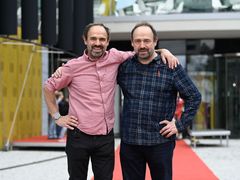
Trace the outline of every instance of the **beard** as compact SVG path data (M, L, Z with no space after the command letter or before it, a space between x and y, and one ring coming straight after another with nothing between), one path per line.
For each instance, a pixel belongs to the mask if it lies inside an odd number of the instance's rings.
M145 58L146 60L150 58L152 54L148 49L144 48L140 49L137 51L137 54L139 58L144 60Z
M145 64L146 63L150 63L148 62L152 61L154 52L154 50L143 48L142 49L138 49L137 53L138 59L139 61Z
M105 52L105 48L102 46L95 46L91 47L89 51L91 56L91 58L96 59L96 58L100 58L104 53Z

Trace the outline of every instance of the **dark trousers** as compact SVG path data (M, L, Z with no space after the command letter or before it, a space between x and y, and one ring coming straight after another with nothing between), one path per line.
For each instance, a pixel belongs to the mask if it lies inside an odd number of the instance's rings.
M172 142L168 142L161 144L152 146L132 145L126 144L122 142L121 141L120 150L120 155L122 171L124 180L145 180L146 164L148 164L150 171L152 179L153 180L171 180L172 178L172 163L173 153L175 146L175 141L170 141Z
M113 175L114 163L114 135L112 130L108 135L88 135L84 133L77 129L73 130L68 130L67 134L67 138L66 151L68 163L69 180L86 180L87 178L88 166L89 162L89 158L91 158L92 165L92 169L94 174L94 180L112 180Z

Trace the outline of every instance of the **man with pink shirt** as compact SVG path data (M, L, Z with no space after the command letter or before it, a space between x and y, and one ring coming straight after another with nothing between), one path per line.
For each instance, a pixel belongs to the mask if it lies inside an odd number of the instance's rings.
M83 33L83 38L84 42L87 47L82 56L71 60L61 68L62 77L58 78L51 77L44 83L44 95L50 113L57 125L68 128L67 137L66 151L68 162L68 169L70 180L83 180L87 179L87 175L89 158L91 158L93 171L95 180L112 180L114 165L114 135L113 131L114 121L114 99L116 84L116 78L119 65L134 54L133 52L125 52L114 49L106 50L109 44L109 29L102 24L89 24L85 29ZM54 91L67 87L69 91L69 115L65 116L60 116L55 100ZM177 62L175 57L168 50L161 50L163 59L167 58L170 65L175 66Z

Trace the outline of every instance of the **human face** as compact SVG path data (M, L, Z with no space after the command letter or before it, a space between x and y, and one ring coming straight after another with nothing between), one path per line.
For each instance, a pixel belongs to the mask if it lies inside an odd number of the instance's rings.
M107 33L105 29L101 26L94 26L90 28L87 35L87 39L83 38L84 40L84 42L87 47L87 51L88 55L92 60L96 60L100 58L105 52L109 44L109 41Z
M156 55L155 51L155 47L157 43L157 40L154 40L154 37L151 29L147 26L141 26L137 28L136 28L134 32L133 31L132 41L132 45L134 49L134 50L138 56L138 60L144 63L144 62L147 63L151 61L154 57Z

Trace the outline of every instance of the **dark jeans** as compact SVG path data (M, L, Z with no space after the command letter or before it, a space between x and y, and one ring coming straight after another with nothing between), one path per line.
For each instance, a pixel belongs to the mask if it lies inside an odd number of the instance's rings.
M112 180L113 175L114 163L114 135L112 130L108 135L89 135L84 133L77 129L73 130L67 130L67 138L66 151L68 162L68 171L70 176L69 180L86 180L87 178L88 166L89 162L89 158L91 158L92 164L92 168L94 175L94 180Z
M153 180L171 180L172 178L172 165L173 151L175 147L175 141L165 143L161 144L152 146L147 146L131 145L121 142L120 151L120 155L122 171L124 180L145 180L146 164L147 163L149 167L152 179Z

